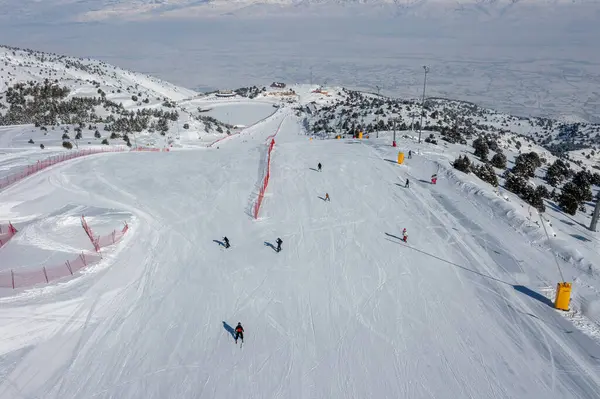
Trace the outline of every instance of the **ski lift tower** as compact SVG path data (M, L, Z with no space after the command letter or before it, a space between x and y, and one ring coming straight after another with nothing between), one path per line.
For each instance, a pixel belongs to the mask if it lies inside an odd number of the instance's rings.
M596 204L595 208L590 225L589 229L592 231L597 231L597 226L598 220L600 216L600 197L599 197Z
M423 66L424 70L424 83L422 99L421 110L419 137L418 143L420 144L421 142L421 137L423 120L425 95L426 86L427 78L427 74L429 71L429 67L427 66Z

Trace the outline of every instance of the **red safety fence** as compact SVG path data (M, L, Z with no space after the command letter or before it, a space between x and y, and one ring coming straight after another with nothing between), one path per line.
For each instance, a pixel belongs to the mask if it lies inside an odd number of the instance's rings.
M235 136L239 135L246 130L240 130L239 132L230 134L224 137L218 139L210 143L207 147L211 147L216 144L220 142L233 136Z
M258 121L249 126L247 126L243 129L238 132L229 134L214 141L209 144L208 145L209 148L218 143L224 140L241 134L245 132L249 129L255 127L259 124L267 120L272 117L275 113L269 115ZM284 118L280 124L275 134L268 137L268 139L274 138L279 130L280 127L283 122Z
M101 256L96 254L85 254L82 252L78 257L60 264L49 266L44 266L40 268L31 270L25 270L21 271L12 269L7 271L0 272L0 288L10 288L15 289L29 287L41 283L45 283L65 277L71 276L76 272L88 266L101 260Z
M257 219L268 184L270 178L270 174L271 154L275 144L274 138L276 137L280 130L282 125L285 120L285 117L279 124L277 129L275 133L267 137L268 147L267 157L266 172L261 185L257 199L254 206L253 213L254 218Z
M114 230L109 234L105 236L100 236L96 237L96 244L99 248L103 248L115 244L121 240L127 232L129 227L127 223L126 223L121 231Z
M0 247L1 247L7 243L17 232L16 228L9 222L8 225L1 225L0 223Z
M59 155L56 155L46 159L38 161L34 164L28 165L18 172L12 174L5 177L0 178L0 190L29 176L49 167L62 162L73 159L94 154L110 152L122 152L126 150L122 148L102 148L100 149L87 149L76 151L65 152Z
M84 217L83 215L81 218L81 222L82 226L88 237L94 246L94 250L95 249L97 253L100 249L93 235L93 233L87 222Z
M254 218L257 219L268 184L269 183L270 175L271 154L275 144L275 140L272 138L268 148L267 159L266 172L264 177L259 191L258 197L255 203L253 213Z
M10 288L14 289L28 287L41 283L45 283L65 277L72 276L76 272L92 264L99 262L103 257L99 254L87 254L82 252L78 257L60 264L48 266L44 266L40 268L25 270L13 269L4 271L0 271L0 288ZM94 237L94 234L82 215L82 225L97 252L102 248L112 245L120 241L127 232L129 228L127 222L121 231L114 230L110 235ZM9 225L16 234L16 229L10 224Z
M129 227L125 221L122 231L113 230L110 234L103 236L99 236L95 237L92 231L83 215L81 219L82 226L93 245L97 253L100 249L114 244L120 241L127 232Z
M285 117L279 124L277 129L275 133L267 137L268 147L267 157L266 172L261 185L257 199L254 206L253 213L254 218L258 220L258 216L267 187L269 182L270 176L271 154L275 144L274 138L276 137L280 130L282 125L285 120Z

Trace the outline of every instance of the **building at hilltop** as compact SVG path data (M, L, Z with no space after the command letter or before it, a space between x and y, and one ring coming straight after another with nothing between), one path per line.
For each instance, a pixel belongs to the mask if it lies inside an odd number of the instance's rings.
M233 97L237 95L236 93L231 90L219 90L215 95L218 97Z

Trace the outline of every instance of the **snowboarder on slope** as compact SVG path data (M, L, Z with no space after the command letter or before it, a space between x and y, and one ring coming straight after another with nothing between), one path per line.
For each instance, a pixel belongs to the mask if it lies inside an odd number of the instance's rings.
M326 193L325 200L326 201L330 201L330 198L328 193Z
M403 240L406 244L407 241L407 238L408 236L406 228L404 228L403 231Z
M240 322L239 321L235 329L236 334L235 337L235 342L237 345L237 341L239 337L242 341L243 344L243 334L244 330Z
M409 188L409 179L407 178L406 180L405 187L408 188Z
M322 167L321 163L318 163L318 171L321 172Z
M281 251L281 247L282 241L280 238L277 238L276 243L277 243L277 247L276 251L279 252Z
M229 248L230 246L229 239L227 237L223 237L223 240L225 244L225 248Z

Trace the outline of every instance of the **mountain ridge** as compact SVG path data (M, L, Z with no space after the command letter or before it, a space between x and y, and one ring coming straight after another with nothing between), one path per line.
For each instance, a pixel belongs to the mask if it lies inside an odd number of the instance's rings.
M172 143L181 136L179 125L188 125L185 129L197 139L206 134L210 137L215 129L222 134L224 128L229 131L233 127L218 121L204 120L205 115L193 108L185 108L189 99L200 98L207 95L173 85L151 76L133 72L99 61L88 58L76 58L0 45L0 61L4 66L0 72L0 125L5 112L4 125L10 121L33 121L39 118L46 120L42 115L24 117L22 113L35 112L22 110L14 100L8 101L12 93L23 91L26 85L54 83L68 87L70 91L66 99L76 97L95 98L100 92L106 109L95 113L90 107L88 119L77 119L78 123L103 123L104 112L113 112L116 119L144 109L180 112L182 116L173 121L179 127L166 138ZM507 133L530 138L534 142L556 153L583 152L584 156L594 164L599 156L595 152L600 145L600 126L575 115L564 115L560 118L528 117L511 115L471 102L428 96L425 104L424 129L443 131L462 126L473 134L499 134ZM418 122L413 116L420 113L420 99L412 99L373 95L381 100L362 99L357 105L345 104L348 94L344 94L327 101L333 101L330 105L320 108L311 118L311 132L315 134L322 132L349 132L349 126L362 126L370 131L391 129L392 119L411 127ZM244 88L236 90L238 95L255 97L260 96L269 101L273 101L268 92L255 87L251 89ZM343 87L333 86L328 88L337 93L348 93L354 91ZM58 120L72 121L74 117L69 115L62 119ZM118 105L121 109L109 111ZM109 119L109 125L114 121Z

